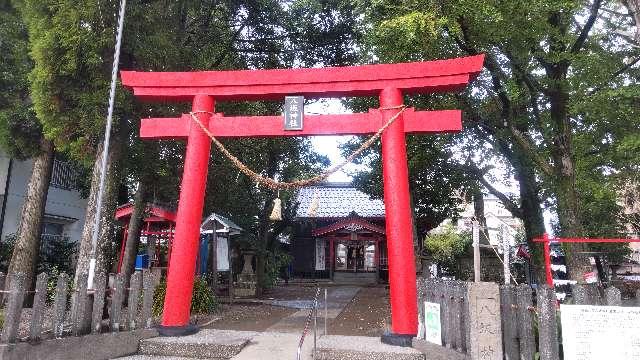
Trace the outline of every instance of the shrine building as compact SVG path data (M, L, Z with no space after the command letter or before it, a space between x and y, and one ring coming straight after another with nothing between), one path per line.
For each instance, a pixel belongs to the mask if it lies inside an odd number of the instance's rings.
M293 258L291 269L293 277L325 279L340 283L352 283L365 284L388 280L387 254L387 245L385 233L385 208L382 200L371 198L348 183L327 183L301 189L297 196L298 206L296 217L296 224L291 238L290 251Z

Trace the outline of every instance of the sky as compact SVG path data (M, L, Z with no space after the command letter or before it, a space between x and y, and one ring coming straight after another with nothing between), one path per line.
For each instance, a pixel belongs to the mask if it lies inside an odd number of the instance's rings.
M345 160L338 147L340 144L345 142L352 138L352 136L313 136L310 139L316 152L327 156L331 162L331 167L340 163ZM305 114L335 114L350 113L350 111L343 106L339 99L323 99L305 105ZM352 178L347 174L359 168L354 164L347 164L344 169L333 174L328 179L329 182L350 182Z

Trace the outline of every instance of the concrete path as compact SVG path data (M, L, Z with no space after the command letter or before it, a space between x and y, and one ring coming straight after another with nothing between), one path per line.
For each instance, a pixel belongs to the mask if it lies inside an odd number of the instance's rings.
M232 358L232 360L278 360L295 359L298 345L300 338L300 334L275 332L263 332L253 338L247 346L237 355ZM312 360L313 340L313 336L305 340L301 353L301 359L308 360Z
M275 300L273 305L286 306L299 309L303 303L306 307L284 318L263 332L254 337L251 341L239 354L231 359L236 360L266 360L295 359L298 345L312 302L307 300L287 302ZM327 300L327 319L335 319L358 292L360 288L353 286L328 287ZM301 351L301 359L312 359L312 354L314 338L313 331L313 318ZM324 290L322 289L319 297L318 322L318 338L323 334L325 312L324 299Z
M308 306L284 318L277 323L265 330L268 332L277 332L301 334L310 310L313 305L313 300L291 301L290 307L299 309L301 304L308 304ZM329 319L335 319L351 301L360 289L360 287L350 286L335 287L327 288L327 310L326 317ZM325 313L324 290L321 288L318 307L318 330L323 329ZM288 302L275 300L273 305L287 306ZM310 325L313 326L313 319Z
M218 357L227 358L233 354L232 360L268 360L295 359L300 338L313 302L307 299L291 301L274 301L274 305L285 306L300 309L291 315L284 318L263 332L253 332L226 330L204 329L196 334L188 336L171 338L158 337L146 340L141 343L139 355L123 358L130 360L181 360L185 359ZM327 306L326 315L328 319L335 319L356 295L360 288L355 286L328 287ZM314 342L313 323L312 318L301 352L300 359L312 360L312 355ZM322 289L319 301L317 334L318 341L323 332L325 312L324 293Z

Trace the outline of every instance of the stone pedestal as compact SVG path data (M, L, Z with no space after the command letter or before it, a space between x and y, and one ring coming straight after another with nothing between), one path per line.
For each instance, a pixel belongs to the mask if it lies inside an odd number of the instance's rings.
M256 297L256 292L257 278L252 266L252 262L254 255L253 253L244 253L244 264L242 272L238 276L238 280L233 290L235 297L243 298L244 297Z

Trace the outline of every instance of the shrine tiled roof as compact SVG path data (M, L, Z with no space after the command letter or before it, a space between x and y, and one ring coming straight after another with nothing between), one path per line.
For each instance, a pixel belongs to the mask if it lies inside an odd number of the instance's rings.
M296 217L301 218L338 218L347 217L355 213L359 216L365 218L382 218L386 215L383 201L378 199L373 199L368 195L363 192L358 190L349 184L341 183L327 183L321 185L303 188L299 192L297 198L299 205L297 210Z

